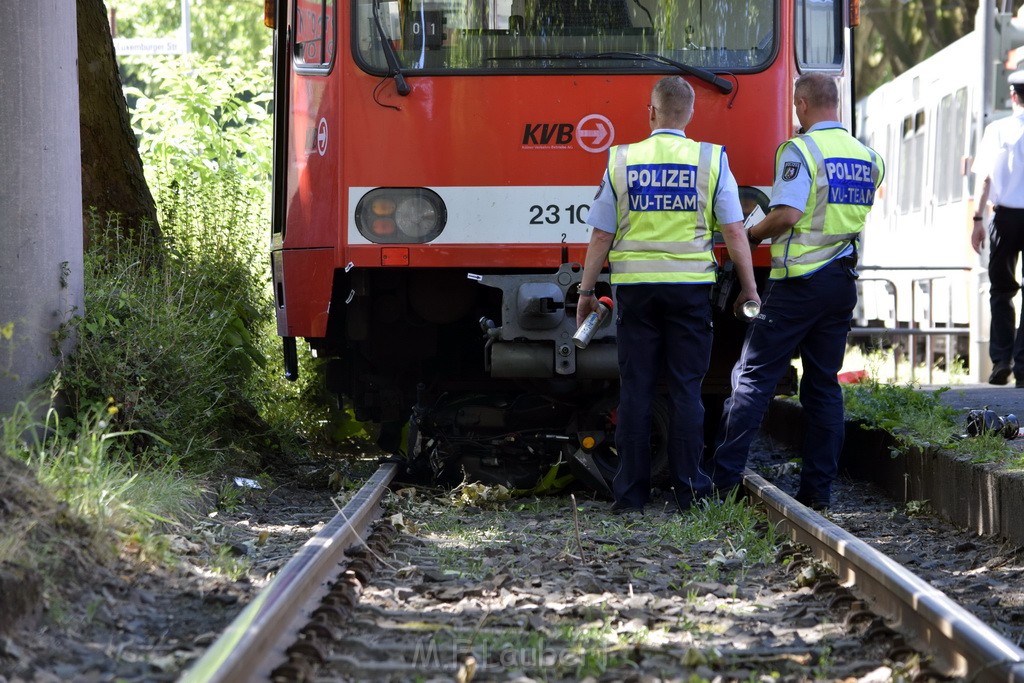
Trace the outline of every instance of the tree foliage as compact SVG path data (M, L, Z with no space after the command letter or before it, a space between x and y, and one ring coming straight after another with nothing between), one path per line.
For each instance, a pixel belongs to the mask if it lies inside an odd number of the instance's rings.
M262 23L262 3L189 0L192 52L186 55L121 57L120 64L126 85L125 91L132 110L132 121L146 165L147 177L152 185L158 178L174 178L183 170L191 176L190 182L211 183L216 174L228 173L235 177L245 193L266 193L269 187L271 138L270 115L273 88L271 64L271 32ZM183 21L182 0L109 0L113 27L119 37L168 37L180 29Z
M271 132L269 108L272 98L272 84L269 70L255 70L235 59L227 61L187 56L150 59L148 90L153 93L151 97L138 88L130 87L125 90L134 100L133 124L139 135L141 152L147 164L147 174L152 185L158 175L175 177L181 171L188 171L199 184L213 182L216 175L227 173L236 176L245 193L265 194L268 189L271 169Z
M854 31L855 59L855 91L858 98L868 95L876 88L973 30L975 16L979 6L978 0L864 0L861 4L861 26Z
M272 34L263 24L263 3L250 0L235 2L220 0L190 0L192 51L203 57L232 56L256 68L259 61L268 61ZM182 0L107 0L117 37L163 37L174 34L182 24Z

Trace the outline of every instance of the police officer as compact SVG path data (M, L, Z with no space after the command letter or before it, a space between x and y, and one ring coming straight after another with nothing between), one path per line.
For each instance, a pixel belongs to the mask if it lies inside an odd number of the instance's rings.
M972 168L976 176L975 203L976 210L971 239L974 250L980 254L985 237L984 216L989 201L994 205L994 214L990 230L991 247L989 256L990 302L991 315L989 352L993 365L989 383L999 385L1006 384L1012 369L1018 388L1024 388L1024 315L1015 333L1016 314L1013 301L1020 287L1016 274L1019 256L1024 249L1024 69L1008 76L1013 115L988 124Z
M772 267L759 316L749 324L741 355L733 371L733 391L724 408L714 455L713 480L723 496L740 485L750 446L776 387L798 349L802 363L800 398L806 422L798 500L818 510L828 507L844 435L843 396L836 376L844 360L847 335L857 297L855 265L860 234L885 168L879 155L853 138L838 122L838 90L834 79L822 73L805 73L795 82L794 97L796 113L804 133L785 142L778 150L770 214L747 231L752 244L771 238Z
M616 333L621 387L615 441L621 464L613 480L614 512L642 511L650 496L650 452L652 404L664 364L672 406L668 453L676 503L682 511L713 491L710 477L698 466L703 450L703 407L700 396L701 382L709 366L712 337L710 293L718 269L712 250L713 231L721 229L743 289L737 301L758 300L749 245L744 234L737 186L723 147L686 138L684 130L694 114L694 90L684 79L673 75L655 83L648 108L651 136L641 142L611 147L607 171L587 219L592 231L581 280L577 320L580 324L596 307L595 284L607 257L616 299Z

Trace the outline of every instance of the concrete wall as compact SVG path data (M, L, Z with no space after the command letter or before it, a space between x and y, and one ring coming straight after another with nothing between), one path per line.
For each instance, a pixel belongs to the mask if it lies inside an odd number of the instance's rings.
M82 216L76 20L75 3L64 0L35 0L0 3L0 22L5 38L4 58L0 62L0 282L0 415L7 415L16 404L41 385L57 363L53 341L62 324L83 307ZM72 340L65 340L59 347L66 353Z

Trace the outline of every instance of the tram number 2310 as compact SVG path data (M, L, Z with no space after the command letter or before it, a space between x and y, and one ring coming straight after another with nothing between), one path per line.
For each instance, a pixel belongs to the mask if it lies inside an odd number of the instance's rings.
M590 205L586 204L574 204L563 206L552 204L546 206L538 205L530 206L530 225L554 225L565 223L572 225L585 224Z

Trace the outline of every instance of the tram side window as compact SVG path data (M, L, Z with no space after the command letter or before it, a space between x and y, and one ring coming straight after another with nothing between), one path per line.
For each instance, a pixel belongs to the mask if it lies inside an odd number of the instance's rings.
M941 205L961 200L963 192L961 161L965 155L967 128L967 97L966 88L961 88L956 92L943 97L939 104L938 117L938 148L936 156L935 183L937 203Z
M842 3L834 0L798 0L795 4L795 37L798 66L807 69L836 69L842 67Z
M334 58L335 46L335 0L296 0L293 23L294 29L294 59L299 71L317 71L329 68Z
M915 115L905 117L903 123L903 132L900 151L900 161L898 202L900 213L907 213L920 210L922 201L924 177L923 169L924 155L924 132L925 115L923 110L919 110Z

